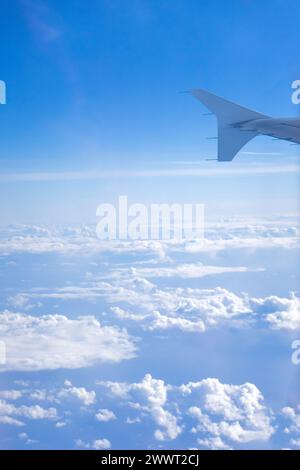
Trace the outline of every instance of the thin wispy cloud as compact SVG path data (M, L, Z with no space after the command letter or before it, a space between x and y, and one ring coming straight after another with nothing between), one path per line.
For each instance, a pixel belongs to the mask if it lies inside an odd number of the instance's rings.
M8 173L0 175L0 182L15 182L54 181L96 180L111 178L168 177L191 177L204 176L209 177L236 176L234 175L245 176L263 174L299 173L300 169L300 165L274 165L272 166L262 166L250 167L246 166L232 167L219 166L196 168L165 169L116 171L94 171L72 172L68 171L64 172L39 172L17 173Z

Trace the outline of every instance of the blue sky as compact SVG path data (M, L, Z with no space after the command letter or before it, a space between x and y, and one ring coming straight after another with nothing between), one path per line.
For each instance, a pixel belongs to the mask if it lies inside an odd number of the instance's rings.
M7 83L7 104L0 107L0 196L2 201L0 215L0 338L7 346L7 364L0 368L0 448L216 448L300 448L299 368L291 363L292 341L299 339L299 149L287 143L259 137L248 144L229 165L205 160L216 155L216 143L206 139L217 134L215 117L204 117L205 108L185 91L199 86L243 105L273 116L296 116L300 108L291 103L292 81L300 79L298 18L300 6L296 0L165 1L132 0L64 1L2 0L0 21L1 41L0 79ZM118 195L127 195L130 202L159 203L205 203L206 236L203 245L196 240L103 243L97 239L95 229L97 205L104 202L117 202Z
M7 83L7 105L1 107L1 165L5 177L1 184L3 197L9 201L1 220L12 223L11 212L23 222L41 220L44 211L52 221L94 221L95 206L102 200L115 199L121 191L139 200L152 199L153 169L157 174L188 168L193 174L193 167L187 162L198 162L198 168L215 168L215 162L203 162L207 158L216 156L216 143L205 138L216 135L216 123L213 117L203 117L204 108L190 96L177 92L199 86L273 116L294 116L298 108L291 103L291 83L298 77L297 48L298 33L295 19L300 10L297 2L272 1L190 2L177 1L171 2L135 1L126 6L123 1L94 1L86 8L81 2L73 2L72 6L58 2L35 2L23 0L3 3L1 19L2 48L1 53L1 79ZM277 207L282 197L276 197L278 184L286 189L283 198L294 199L297 182L294 175L278 172L274 175L242 177L242 184L216 176L218 189L231 206L243 187L248 194L253 188L258 196L252 204L257 208L263 190ZM216 210L219 194L211 195L211 183L205 178L171 178L155 177L156 195L161 199L196 199L208 203L215 199L212 211ZM243 165L286 165L297 156L297 148L283 142L273 142L267 138L257 138L244 149L255 154L243 154L231 164L233 168ZM118 177L101 179L87 177L105 171L122 173ZM137 171L150 173L149 177L132 178L125 175ZM15 174L26 173L31 182L15 182ZM69 173L76 173L76 181L68 181ZM40 181L40 173L51 182ZM232 196L228 184L237 190ZM59 204L62 208L63 216L56 211Z

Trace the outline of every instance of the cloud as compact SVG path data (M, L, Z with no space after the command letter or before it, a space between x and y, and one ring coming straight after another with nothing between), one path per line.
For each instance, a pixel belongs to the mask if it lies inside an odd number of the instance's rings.
M251 309L248 304L248 300L246 295L239 296L225 289L219 287L214 289L170 288L160 289L154 284L143 278L128 275L121 279L115 278L112 283L104 282L96 282L88 287L72 286L55 289L49 292L45 291L39 292L35 291L28 294L28 302L35 299L83 300L94 303L100 298L110 306L110 312L121 320L138 322L147 330L160 330L172 328L178 328L184 331L204 331L208 328L217 326L221 323L225 323L238 326L252 320L251 315Z
M20 426L24 425L23 421L20 421L19 418L24 419L36 420L49 419L57 419L57 410L53 407L46 409L38 405L32 405L28 406L26 405L22 405L18 407L4 400L0 400L0 421L4 424L8 424L13 425Z
M92 449L97 450L101 450L110 449L111 447L111 442L107 439L96 439L98 440L94 440L92 445Z
M284 407L282 410L282 414L287 421L289 422L289 426L285 428L285 432L288 434L293 432L297 433L299 432L300 434L300 406L299 404L297 408L288 407Z
M141 421L140 417L137 417L133 418L127 417L126 420L126 424L132 425L130 424L133 424L140 423Z
M294 408L289 406L285 407L280 411L285 421L286 425L284 432L289 438L289 442L291 446L298 448L300 445L300 404Z
M107 301L116 305L111 306L110 311L120 320L137 322L146 330L166 330L175 328L188 332L204 332L208 329L223 326L241 328L248 326L261 326L279 329L287 329L294 330L300 328L300 300L293 292L287 297L268 296L264 298L251 298L246 293L238 295L226 289L219 287L212 289L182 288L170 288L160 289L153 284L140 278L132 278L128 276L126 280L118 283L119 289L108 288Z
M167 388L163 380L154 379L150 374L146 374L143 380L139 383L135 383L129 384L125 383L103 382L98 382L98 384L107 388L114 396L128 400L133 401L132 406L148 414L158 427L154 432L155 439L161 441L176 439L183 429L178 425L177 418L169 411L164 408L164 406L167 402Z
M181 386L182 393L190 398L194 397L199 404L191 406L188 410L189 414L197 423L193 430L196 434L205 432L214 437L220 437L236 443L246 443L254 441L267 441L275 431L272 425L272 416L270 412L263 403L263 397L261 393L254 384L248 383L241 385L222 384L218 379L213 379L209 378L198 382L194 382Z
M143 255L148 259L164 260L169 256L180 253L213 253L228 250L244 249L251 250L270 249L274 248L287 249L299 248L299 218L297 214L289 217L280 217L267 219L263 221L259 219L229 219L225 221L206 222L205 240L193 239L171 240L167 241L155 240L119 240L105 241L98 239L95 225L88 225L68 227L37 225L13 225L0 228L0 254L6 255L14 253L62 253L66 254L89 253L112 253L116 256L124 254Z
M214 266L210 266L199 263L192 263L188 264L179 264L175 266L143 268L137 268L121 269L118 271L114 270L114 276L118 275L125 277L130 274L136 278L143 278L174 277L186 279L193 278L199 278L227 273L240 273L254 270L244 267L234 267Z
M2 415L0 413L0 423L5 424L16 426L20 427L25 425L23 422L17 419L10 417L12 416ZM1 404L0 402L0 406L1 408Z
M87 443L80 439L76 440L75 443L77 447L86 449L101 450L106 450L111 448L111 443L108 439L104 438L102 439L97 439L90 443Z
M223 442L223 440L218 436L216 437L212 437L204 439L198 439L197 442L198 445L207 449L212 450L232 450L232 448Z
M140 418L150 417L155 426L154 435L155 439L161 441L176 440L181 433L186 432L194 439L196 444L207 448L227 449L232 447L259 441L264 442L269 440L275 431L273 424L273 413L264 403L264 397L254 384L246 383L241 385L223 384L218 379L210 378L177 386L167 384L162 380L154 379L149 373L140 382L134 383L98 381L98 385L108 390L109 396L133 409L138 413L136 419L131 419L130 423L138 422Z
M58 172L44 172L2 173L0 177L0 181L5 182L19 182L58 181L72 181L95 180L121 178L142 178L181 177L197 177L201 176L210 177L230 177L239 175L252 176L268 174L299 173L299 166L296 164L272 165L253 166L247 165L243 165L232 167L222 167L219 165L193 167L189 166L185 168L171 168L165 169L159 168L155 169L112 171L86 171L76 172L72 171Z
M0 397L1 399L10 400L16 400L22 397L23 393L21 391L17 390L1 390L0 393Z
M294 292L287 297L269 296L260 298L252 297L245 293L237 294L221 287L210 289L204 289L184 287L168 287L160 288L146 278L138 276L143 270L132 269L113 271L109 282L100 280L90 281L88 285L82 286L70 286L48 290L34 290L22 295L28 303L45 299L70 300L80 300L95 303L100 299L106 303L111 314L123 322L134 322L138 324L144 329L150 331L176 329L187 332L204 332L209 329L223 326L239 328L250 327L260 327L284 330L298 330L300 326L300 301ZM200 274L194 270L196 265L192 264L190 277ZM220 268L220 272L226 272L232 268ZM156 268L151 268L151 277L156 272ZM205 273L206 266L199 268ZM175 277L176 266L172 272ZM187 265L184 271L188 271ZM212 267L208 267L209 273ZM237 269L243 271L243 267Z
M56 428L62 428L66 426L67 424L66 422L60 421L61 422L57 422L55 425Z
M7 354L6 364L0 366L0 371L17 370L29 371L34 370L65 368L71 369L91 366L98 363L107 362L112 363L135 357L136 348L132 339L125 330L107 326L102 326L96 318L92 316L79 317L75 319L70 319L62 315L55 315L33 316L5 311L0 314L0 332L1 340L5 342Z
M88 391L83 387L74 387L69 381L65 381L65 387L59 391L57 395L58 399L63 399L74 398L78 400L87 406L94 404L96 401L96 395L95 391Z
M250 300L250 305L257 313L261 313L265 315L265 321L270 324L271 328L279 330L300 330L300 299L292 292L290 298L281 298L277 296L271 296L264 299L260 298Z
M91 227L62 229L42 227L10 228L0 234L0 253L30 253L57 252L69 255L101 253L101 259L90 258L95 264L88 268L89 274L77 285L66 279L63 287L30 289L11 297L11 304L23 313L1 312L0 317L0 339L5 341L7 348L7 364L2 370L36 371L44 369L85 367L106 362L116 362L134 357L136 353L135 340L115 323L143 330L159 332L172 330L201 333L216 328L266 328L295 331L299 328L299 299L296 294L255 296L222 288L222 274L231 273L236 277L249 270L237 257L230 261L233 250L242 248L251 250L292 249L297 247L298 229L293 219L285 218L273 222L262 224L246 221L230 221L207 227L207 239L202 246L198 239L169 243L162 242L104 243L97 240ZM56 418L51 418L53 428L72 423L77 426L81 423L83 413L97 427L103 427L109 421L108 429L135 431L136 424L143 438L147 438L149 426L157 446L173 441L176 446L189 442L191 446L212 449L225 449L257 447L259 442L271 446L271 437L284 419L290 446L296 446L300 438L299 409L295 407L277 417L266 404L263 395L254 384L236 382L227 384L219 379L202 379L176 386L147 374L143 379L101 383L107 394L101 393L100 406L95 391L74 381L65 381L63 386L46 388L41 384L19 383L20 391L15 383L10 390L0 390L0 397L6 404L0 417L0 422L16 426L28 425L25 411L16 412L8 410L21 409L20 402L29 409L28 414L43 415L35 403L28 407L22 399L48 402L39 408L46 411L55 406ZM93 316L79 317L59 315L35 315L34 307L43 304L43 309L62 307L60 301L89 301L92 312L103 313L104 324ZM92 449L109 443L99 434L82 441L82 448ZM202 288L209 283L196 278L215 275L211 289ZM198 260L204 254L211 257L209 264L201 264ZM105 254L109 254L107 266L102 262ZM259 265L261 258L257 258L250 265ZM151 342L152 335L148 333L143 337ZM188 336L180 334L180 340L188 340Z
M30 439L27 433L23 432L24 433L19 433L18 435L19 439L20 439L25 442L26 446L27 445L33 444L37 442L36 440Z
M300 438L298 439L291 439L290 443L292 443L290 444L296 447L300 447Z
M113 411L106 409L99 409L96 415L95 416L96 420L102 422L106 422L117 419Z
M139 426L139 433L143 433L145 429L152 429L153 442L160 443L175 441L177 447L182 441L186 447L212 449L241 449L262 447L262 445L272 446L272 437L276 431L287 437L291 447L297 447L300 439L300 407L286 407L275 413L265 402L264 396L255 384L247 382L240 384L224 383L216 378L208 378L179 385L173 385L148 373L140 381L130 382L106 381L100 380L95 383L100 389L99 395L104 406L94 413L94 407L88 408L96 403L97 396L81 386L76 387L66 379L62 387L52 387L45 389L44 400L55 400L56 407L44 407L34 404L17 406L4 400L0 400L0 423L18 427L28 425L30 420L53 420L57 429L62 428L71 423L78 426L85 414L90 419L95 419L101 423L110 422L113 432L125 432L129 424L132 437L136 434L135 426ZM106 438L96 438L90 441L76 440L76 446L86 449L110 448L111 444ZM34 400L36 389L21 389L23 399ZM127 418L116 421L118 411ZM76 401L73 404L70 398L77 400L86 406L78 407ZM75 389L76 393L60 393ZM27 443L25 437L22 442ZM147 437L147 444L151 442Z
M104 253L118 255L129 254L149 256L153 256L158 259L164 257L164 247L161 241L149 240L124 241L120 240L105 241L98 239L95 225L89 225L70 227L27 225L13 225L0 229L0 254L5 255L16 253L31 253L35 254L48 253L60 253L72 255L77 254L83 254Z

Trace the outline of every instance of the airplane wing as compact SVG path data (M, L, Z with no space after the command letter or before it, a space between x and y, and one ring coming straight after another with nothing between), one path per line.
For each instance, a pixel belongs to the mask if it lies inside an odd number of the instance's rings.
M269 117L246 108L224 99L202 89L194 89L191 93L207 107L211 112L217 116L218 122L218 161L231 161L241 148L259 133L255 131L248 131L237 128L238 123L260 119L265 119Z

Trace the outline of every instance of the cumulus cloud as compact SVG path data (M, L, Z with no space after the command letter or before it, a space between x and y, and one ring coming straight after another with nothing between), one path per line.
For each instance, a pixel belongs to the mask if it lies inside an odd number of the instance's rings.
M0 413L0 423L5 424L16 426L20 427L26 425L21 421L17 419L10 417L12 416L2 415ZM0 406L1 408L1 404L0 402Z
M21 441L25 442L26 445L28 445L36 443L37 441L30 438L29 437L27 433L23 432L21 433L19 433L18 436Z
M116 418L116 416L113 411L106 409L99 409L96 415L95 416L96 420L102 422L106 422L117 419Z
M198 445L207 449L212 450L232 450L232 447L224 443L222 439L218 436L219 437L212 437L204 439L198 439L197 442Z
M7 400L16 400L22 397L23 393L19 390L0 390L0 398Z
M102 281L91 286L83 287L68 286L49 292L35 292L28 295L37 298L45 298L69 300L79 299L93 302L99 297L111 305L110 311L119 319L140 322L145 329L154 330L160 330L172 328L176 328L186 331L202 332L209 328L217 326L221 323L243 324L251 320L251 310L246 295L239 296L225 289L219 288L212 289L170 288L161 289L146 279L134 276L127 278L110 283Z
M82 403L86 407L96 404L97 399L95 390L88 390L82 386L78 387L73 385L69 380L65 380L63 387L43 388L44 389L35 388L29 384L20 390L6 390L0 392L0 398L4 398L6 400L19 400L23 399L27 401L42 402L42 401L52 403L56 405L64 405L65 403L72 404Z
M111 422L112 427L115 421L118 430L129 425L134 428L138 424L142 432L141 423L148 428L152 426L152 436L157 443L178 442L181 435L189 447L221 450L222 449L232 449L255 448L264 444L271 446L271 438L276 431L284 431L282 436L287 436L289 447L297 447L300 439L300 407L286 407L275 414L266 404L263 394L253 383L233 384L226 384L215 378L209 378L174 386L161 379L154 378L151 374L147 374L139 382L96 381L101 390L101 402L106 406L95 412L93 406L96 402L96 393L81 386L75 386L66 379L62 387L51 387L43 393L44 400L55 400L55 408L30 404L16 406L15 401L0 400L0 423L18 427L28 425L30 420L53 420L57 429L63 428L69 423L77 421L79 412L81 417L85 414L102 423ZM78 439L75 444L82 449L110 448L106 438L96 439L88 442ZM22 396L16 400L33 400L37 389L21 389ZM127 419L116 421L117 410ZM5 390L13 400L15 390ZM77 407L77 402L81 403L85 406ZM22 442L27 443L25 437Z
M58 429L62 428L73 421L74 416L88 414L94 413L93 405L97 402L96 392L93 390L88 390L82 386L74 386L69 380L65 380L63 386L55 386L41 389L34 387L40 383L32 382L26 382L20 381L20 387L26 387L19 390L14 389L2 391L2 397L6 399L0 399L0 423L18 426L23 426L28 425L25 420L38 420L47 419L55 421L55 427ZM99 421L108 421L116 418L113 412L107 409L100 409L98 417ZM37 400L55 404L55 407L40 406L36 402ZM78 408L78 403L83 405ZM18 407L16 404L17 399Z
M258 324L268 328L286 330L296 330L300 328L300 300L293 292L287 297L281 297L273 295L261 298L251 297L245 293L237 294L227 289L220 287L205 289L182 287L178 288L170 287L161 288L152 282L145 278L137 276L137 270L133 268L120 276L116 272L110 282L96 281L87 286L69 286L48 291L36 291L28 293L28 302L32 299L40 300L44 298L62 300L82 300L94 303L101 299L109 305L110 312L117 318L124 321L138 322L145 330L160 330L177 329L188 332L203 332L208 329L223 326L229 326L238 328Z
M198 382L194 382L181 386L181 390L184 396L192 398L198 402L196 405L189 407L188 411L191 417L196 421L196 426L192 428L195 434L202 433L209 434L211 438L217 438L224 439L230 443L248 443L254 441L267 441L275 431L272 425L272 415L263 402L264 399L261 393L254 384L248 383L241 385L222 384L218 379L213 379L209 378Z
M107 439L103 438L105 439L98 439L93 441L92 445L92 449L97 450L101 450L110 449L111 447L111 442Z
M283 417L287 420L288 424L288 425L285 429L285 433L289 434L292 433L300 433L300 406L299 404L297 408L287 407L283 407L282 412Z
M111 443L108 439L104 438L102 439L97 439L90 443L88 443L80 439L76 440L75 443L77 447L85 449L102 450L106 450L111 448Z
M288 297L269 296L264 298L251 298L245 293L238 295L226 289L219 287L212 289L182 288L170 288L160 289L150 282L145 288L141 278L130 278L120 284L118 289L110 290L107 296L110 303L120 303L111 307L110 311L120 319L138 322L147 330L165 330L175 328L188 332L203 332L210 328L225 326L243 327L258 324L273 328L294 330L300 328L300 299L293 293ZM123 307L119 307L122 302Z
M258 313L262 313L265 317L266 322L270 324L271 328L282 330L300 330L300 300L293 292L289 298L281 298L277 296L272 296L265 298L251 299L250 304L251 308Z
M83 387L76 387L72 385L69 381L65 381L65 385L64 388L59 391L57 395L58 399L65 399L74 398L82 403L87 406L94 404L96 401L96 395L95 391L88 391Z
M289 438L289 443L292 448L296 448L300 447L300 405L293 407L289 406L285 407L281 410L281 414L284 420L285 425L284 432Z
M51 407L46 409L38 405L22 405L18 407L4 400L0 400L0 422L4 424L8 424L18 426L24 425L23 419L37 420L48 419L52 420L57 418L57 412L56 408Z
M291 439L290 443L292 443L290 444L296 447L300 447L300 438L298 439Z
M167 404L167 387L163 380L154 379L150 374L146 374L144 378L141 382L128 384L129 383L105 382L98 382L98 384L107 388L111 393L117 397L122 398L131 402L131 406L149 415L158 427L154 432L155 439L162 441L176 439L183 429L178 424L176 416L163 407Z
M136 349L132 339L126 331L107 326L102 326L96 318L92 316L79 317L74 320L62 315L56 315L32 316L6 311L0 314L0 338L6 345L7 357L6 364L0 366L0 371L17 370L22 370L26 371L47 369L88 367L101 362L117 362L134 357Z
M56 428L61 429L59 428L64 428L67 424L67 423L63 421L60 421L56 423L55 426Z
M275 431L272 412L264 403L264 397L254 384L246 383L241 385L223 384L217 379L210 378L177 386L168 385L162 380L155 379L148 373L140 382L135 383L113 382L97 382L100 386L108 389L111 396L134 409L140 414L135 419L131 419L130 423L138 422L140 417L149 416L156 427L154 434L155 439L160 441L175 440L182 432L187 431L194 439L197 445L211 449L227 449L256 441L267 442ZM192 427L188 428L189 421Z

